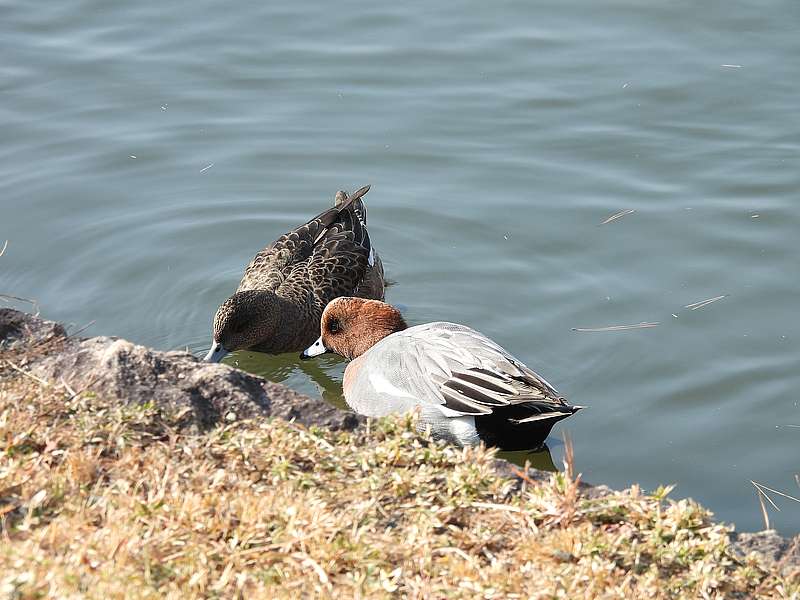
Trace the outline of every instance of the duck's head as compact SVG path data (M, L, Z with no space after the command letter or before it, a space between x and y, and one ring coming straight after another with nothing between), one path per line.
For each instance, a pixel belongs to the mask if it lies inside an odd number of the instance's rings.
M300 355L302 360L328 352L333 352L351 360L361 355L388 335L405 329L407 325L399 311L394 307L381 301L350 297L341 297L333 300L326 307L321 318L321 337Z
M274 333L280 310L277 297L273 293L257 290L250 290L236 293L230 297L218 308L213 323L212 346L205 358L205 362L218 362L230 352L254 346L270 338Z

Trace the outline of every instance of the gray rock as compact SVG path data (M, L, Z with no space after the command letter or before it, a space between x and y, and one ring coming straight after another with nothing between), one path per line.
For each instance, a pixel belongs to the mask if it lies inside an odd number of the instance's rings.
M208 364L185 352L160 352L118 338L104 337L81 339L69 337L62 326L12 309L1 309L0 314L0 345L9 348L41 348L42 352L28 353L27 369L35 376L64 385L75 392L89 391L120 402L142 404L149 402L179 411L185 407L190 408L180 426L204 431L220 422L263 416L274 416L304 424L320 426L336 430L352 430L363 420L354 414L339 410L321 400L315 400L295 392L284 386L221 364Z
M0 308L0 348L29 347L41 345L53 339L66 338L66 332L61 324L44 320L26 313L9 308Z
M754 553L762 566L769 569L776 568L784 575L800 570L800 536L791 539L780 536L775 530L767 530L755 533L737 533L732 538L732 547L736 555L742 558Z

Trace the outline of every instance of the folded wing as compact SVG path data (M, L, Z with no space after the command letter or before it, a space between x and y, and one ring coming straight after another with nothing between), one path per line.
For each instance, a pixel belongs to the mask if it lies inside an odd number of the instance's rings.
M425 395L425 400L439 404L447 416L484 415L514 407L514 415L520 422L553 417L557 414L572 414L571 408L550 384L490 339L467 327L450 323L439 322L416 327L394 335L405 338L406 351L401 354L407 372L416 374L412 383L416 393Z
M294 290L302 291L313 290L316 304L323 306L331 299L337 296L351 293L363 277L369 263L372 247L366 227L366 213L361 198L369 189L368 185L349 196L341 193L337 198L337 205L324 211L304 224L278 238L275 242L257 254L246 269L238 290L266 289L290 296Z

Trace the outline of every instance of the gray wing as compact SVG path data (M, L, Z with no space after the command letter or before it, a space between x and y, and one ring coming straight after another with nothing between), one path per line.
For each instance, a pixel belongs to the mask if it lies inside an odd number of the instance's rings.
M387 337L364 356L373 368L362 369L361 380L369 379L370 394L382 397L387 402L387 394L392 395L396 401L411 402L437 405L445 415L453 417L467 415L487 415L497 410L515 405L524 406L525 420L535 420L539 414L543 418L566 406L564 400L552 386L497 344L478 332L462 325L443 322L436 322L410 328Z

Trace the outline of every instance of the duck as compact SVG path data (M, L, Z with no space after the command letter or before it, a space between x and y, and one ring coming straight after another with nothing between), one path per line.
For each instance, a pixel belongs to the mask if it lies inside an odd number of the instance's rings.
M384 272L382 263L372 244L367 228L367 212L362 199L371 186L364 186L351 195L341 190L335 196L334 205L298 227L286 233L255 255L246 268L236 292L220 305L213 318L211 347L204 362L218 362L229 353L244 349L271 354L298 352L318 338L322 311L329 302L339 296L351 296L380 300L384 298Z
M349 360L342 379L345 401L355 412L368 417L378 417L415 410L419 412L418 429L429 429L433 437L462 446L474 446L482 443L505 450L534 450L542 447L554 424L572 415L585 407L568 404L553 386L498 344L483 334L464 325L439 321L409 327L397 308L379 300L340 296L326 305L321 318L321 336L300 355L304 360L330 351Z

